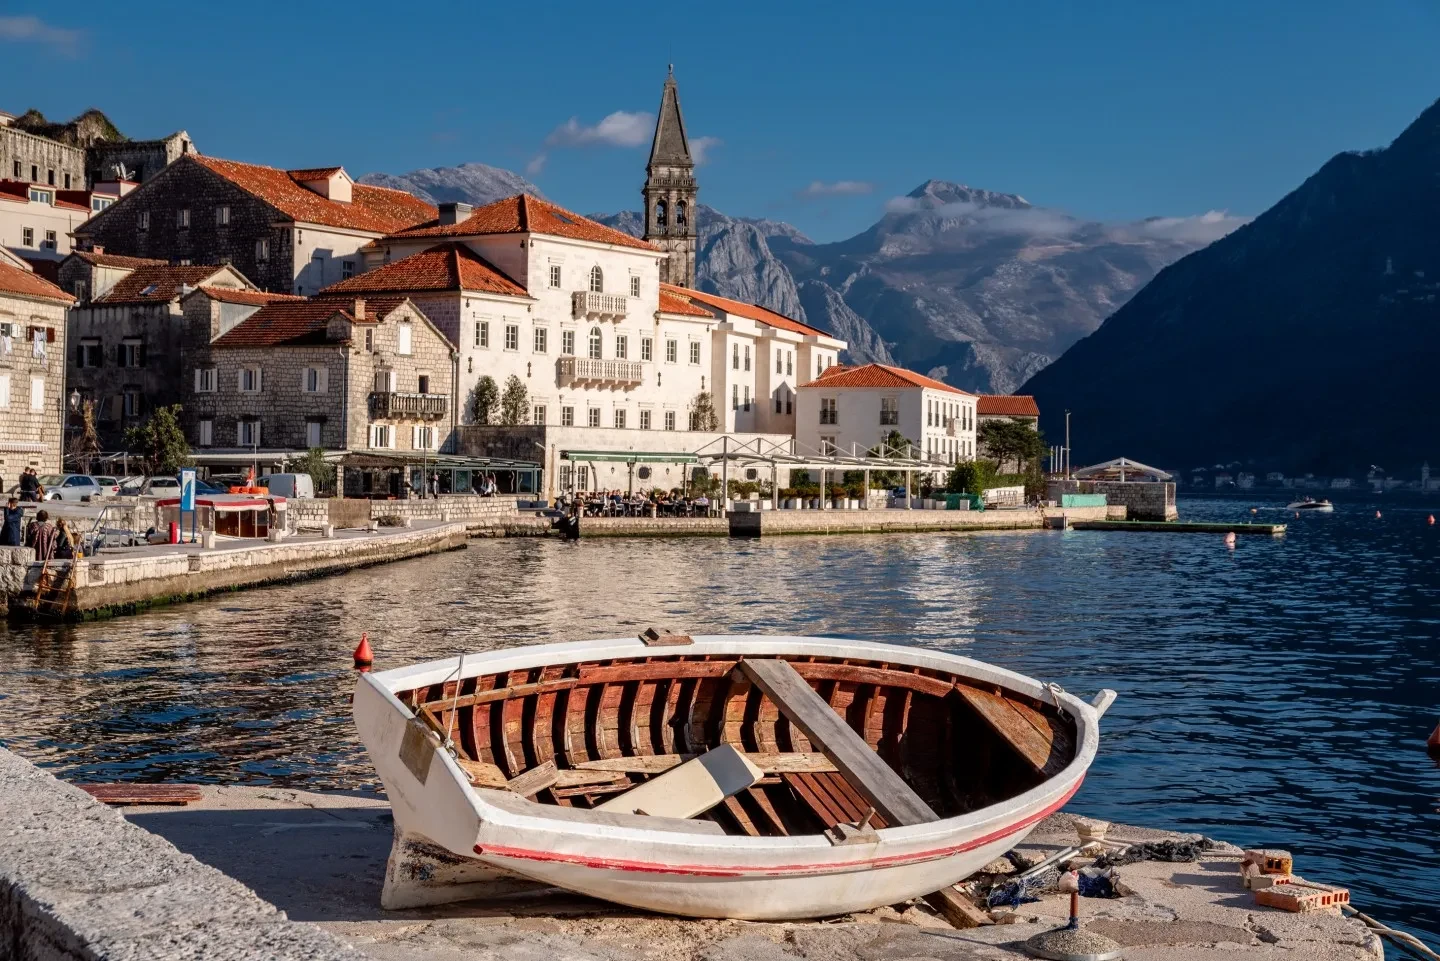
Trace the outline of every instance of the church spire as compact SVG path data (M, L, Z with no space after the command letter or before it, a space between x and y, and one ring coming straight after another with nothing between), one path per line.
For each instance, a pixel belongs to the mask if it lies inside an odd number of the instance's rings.
M672 63L664 84L649 161L646 168L647 178L642 190L646 208L644 239L664 251L667 255L660 265L660 278L663 282L690 288L695 287L697 237L695 209L698 189L694 176L694 165L683 121Z

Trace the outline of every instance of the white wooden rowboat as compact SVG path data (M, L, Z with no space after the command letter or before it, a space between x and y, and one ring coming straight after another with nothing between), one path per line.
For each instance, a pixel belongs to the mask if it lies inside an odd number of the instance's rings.
M947 889L1023 839L1037 822L1063 805L1077 791L1097 751L1099 717L1114 695L1104 691L1092 704L1036 680L965 657L905 647L824 637L652 636L651 640L612 639L494 651L362 676L354 696L354 719L392 803L396 832L381 903L396 909L494 895L541 883L636 907L686 916L755 919L805 918L863 910Z

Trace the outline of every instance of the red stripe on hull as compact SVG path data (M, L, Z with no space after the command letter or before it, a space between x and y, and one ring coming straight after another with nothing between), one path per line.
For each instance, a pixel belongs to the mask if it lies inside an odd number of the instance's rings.
M1083 774L1071 790L1046 809L989 834L954 845L920 852L845 862L782 865L766 868L756 868L720 865L676 865L659 862L574 855L501 845L475 845L476 855L502 858L575 864L583 867L641 873L707 877L767 877L793 875L838 873L862 869L868 870L939 859L972 850L1008 836L1034 824L1058 810L1077 792L1084 779Z

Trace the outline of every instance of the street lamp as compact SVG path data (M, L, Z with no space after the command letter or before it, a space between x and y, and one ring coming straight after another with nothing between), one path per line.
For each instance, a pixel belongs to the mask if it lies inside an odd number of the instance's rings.
M70 410L73 412L78 412L81 400L81 395L78 389L73 389L68 398Z

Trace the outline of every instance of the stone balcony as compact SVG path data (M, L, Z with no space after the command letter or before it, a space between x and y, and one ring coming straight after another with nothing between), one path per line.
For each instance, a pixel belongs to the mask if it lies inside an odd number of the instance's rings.
M572 298L573 314L574 319L599 320L620 320L626 317L628 309L628 298L624 295L600 293L589 291L575 291Z
M629 389L642 385L644 365L640 362L614 359L604 360L574 357L563 357L558 360L558 374L560 385L593 386Z
M444 395L436 394L405 392L371 392L370 397L370 411L372 418L379 419L414 418L424 419L443 418L447 411L448 398Z

